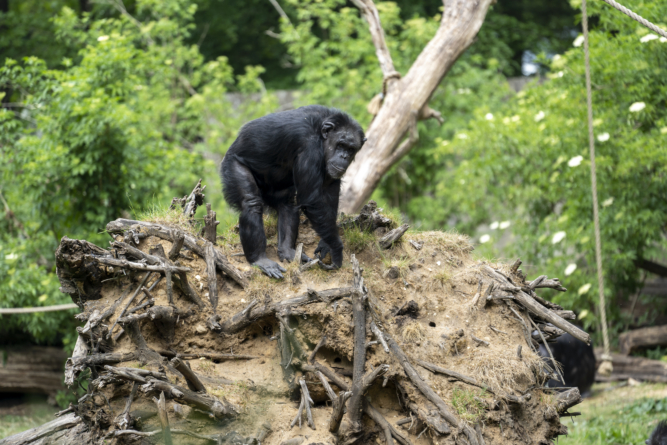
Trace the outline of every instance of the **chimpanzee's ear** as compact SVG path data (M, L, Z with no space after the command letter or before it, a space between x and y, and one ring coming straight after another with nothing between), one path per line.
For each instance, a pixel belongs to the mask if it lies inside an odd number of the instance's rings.
M336 126L331 122L329 121L325 121L322 125L321 130L322 138L327 139L329 131L333 130Z

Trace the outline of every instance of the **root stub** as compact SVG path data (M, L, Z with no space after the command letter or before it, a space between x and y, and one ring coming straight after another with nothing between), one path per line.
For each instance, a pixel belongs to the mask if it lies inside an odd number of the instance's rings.
M543 277L527 282L517 265L478 264L469 256L472 249L465 236L434 232L409 233L409 242L399 242L408 227L387 231L394 224L372 205L363 214L340 222L347 234L357 229L376 239L349 253L341 269L330 271L287 263L286 280L274 281L254 271L243 258L226 255L241 250L232 229L214 238L214 215L209 208L205 240L192 225L177 205L174 220L186 223L115 220L106 227L116 238L108 251L84 241L63 239L57 258L63 289L84 306L79 318L85 323L67 367L67 383L75 387L77 380L91 379L90 391L64 416L68 420L46 427L46 437L58 428L71 430L72 444L111 439L126 441L169 441L176 443L297 443L307 435L309 443L360 444L374 442L405 445L427 441L450 444L463 440L472 445L545 443L562 432L559 417L581 400L574 392L542 398L540 389L547 379L541 359L531 349L530 317L549 340L564 332L586 333L572 328L567 310L536 296L544 286L562 290L560 282ZM319 240L307 223L301 223L298 242L304 255L312 257ZM400 278L386 279L382 273L393 266ZM483 288L512 298L486 298ZM555 320L556 330L544 322Z

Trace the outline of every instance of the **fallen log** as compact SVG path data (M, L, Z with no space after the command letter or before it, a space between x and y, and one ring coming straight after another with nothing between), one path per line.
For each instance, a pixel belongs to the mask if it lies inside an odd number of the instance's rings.
M659 346L663 346L667 345L667 325L663 325L661 326L647 327L626 332L619 334L619 344L620 354L629 355L637 350Z
M626 380L632 378L638 381L660 383L667 383L667 364L661 361L648 359L640 357L627 356L620 354L611 354L613 370L610 376L604 376L598 373L595 376L595 382L604 382ZM597 347L595 353L597 363L601 362L601 352Z

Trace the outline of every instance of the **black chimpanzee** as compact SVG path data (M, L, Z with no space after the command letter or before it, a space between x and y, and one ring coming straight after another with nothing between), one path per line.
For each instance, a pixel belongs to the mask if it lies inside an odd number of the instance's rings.
M561 364L563 377L565 381L564 384L554 379L549 380L547 386L552 387L578 387L582 396L587 396L595 380L596 366L596 361L592 344L588 345L569 334L565 333L557 338L555 342L548 343L555 360ZM540 344L538 353L549 366L553 367L550 357L543 344Z
M266 241L262 217L264 205L274 209L278 212L278 255L281 260L293 261L301 208L321 238L315 254L323 258L331 252L333 267L341 267L343 246L336 224L341 178L366 139L360 125L348 115L338 110L317 105L311 105L288 111L274 113L252 121L244 125L222 161L220 171L222 177L224 197L228 204L241 212L239 223L241 243L247 260L271 277L281 278L286 269L266 256ZM310 259L304 255L303 260Z
M648 445L667 445L667 421L664 420L659 422L659 423L650 435L649 439L644 442Z

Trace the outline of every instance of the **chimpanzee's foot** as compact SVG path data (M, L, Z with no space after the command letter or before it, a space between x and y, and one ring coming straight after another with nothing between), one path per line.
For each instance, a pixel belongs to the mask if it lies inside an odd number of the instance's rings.
M274 278L279 279L283 278L282 272L286 272L286 269L281 266L277 263L265 257L263 257L251 264L260 268L264 273L270 277Z

